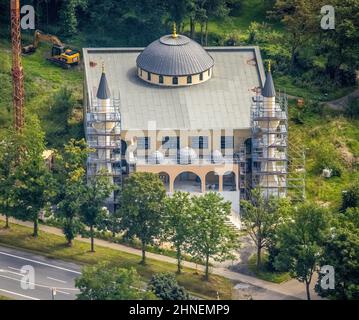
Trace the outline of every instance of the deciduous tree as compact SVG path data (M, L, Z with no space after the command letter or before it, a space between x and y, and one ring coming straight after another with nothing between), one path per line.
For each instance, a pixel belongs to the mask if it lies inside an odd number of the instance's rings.
M131 175L125 182L121 195L121 207L119 213L121 220L122 229L126 232L126 237L131 238L136 237L141 240L142 252L142 263L145 264L146 260L146 246L152 243L156 238L160 238L163 229L164 211L164 201L166 193L163 183L156 174L138 172Z
M82 202L80 208L80 219L90 230L91 248L91 252L94 252L94 245L95 227L101 227L106 216L108 212L107 208L105 207L105 203L115 189L115 185L110 181L108 175L104 172L100 172L98 176L91 178L85 186L84 189Z
M193 198L193 216L190 227L191 229L191 235L189 238L189 252L195 256L205 261L205 280L209 280L209 259L211 258L217 261L223 261L233 257L233 252L239 245L237 233L228 225L229 217L231 210L231 206L229 202L225 202L221 196L218 193L210 192L201 196Z
M192 220L192 210L193 208L191 199L189 193L181 192L176 192L170 197L166 198L165 205L164 228L164 239L170 241L176 249L177 259L177 272L181 274L181 268L182 254L188 245L188 240L190 236L191 232L190 227Z
M325 240L328 235L328 229L330 217L329 213L324 209L313 204L306 203L297 208L294 212L292 220L281 226L278 235L278 246L279 252L276 258L275 265L278 270L287 270L299 281L305 283L307 296L307 299L310 300L310 285L313 274L318 266L323 252L322 247Z

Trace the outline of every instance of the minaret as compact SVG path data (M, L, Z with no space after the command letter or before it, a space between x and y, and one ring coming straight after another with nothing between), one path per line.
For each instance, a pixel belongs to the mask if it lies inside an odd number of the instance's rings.
M97 156L100 161L97 165L97 171L105 170L109 173L113 172L112 171L112 167L110 159L111 157L111 139L110 132L115 128L116 124L111 117L114 111L111 105L111 94L109 88L105 71L104 64L102 66L102 71L100 80L96 96L97 100L97 111L96 113L98 118L96 122L92 124L93 128L97 131L98 135L98 143Z
M276 93L271 71L271 64L269 60L268 66L268 70L265 83L262 89L263 103L263 121L258 121L263 133L263 143L269 146L263 150L263 157L268 159L263 164L262 168L267 174L262 176L261 182L261 186L271 188L267 190L268 194L271 194L274 189L279 187L279 182L278 175L275 174L277 167L275 159L277 155L277 148L273 147L276 141L276 129L278 128L280 121L277 115L278 109L276 105Z

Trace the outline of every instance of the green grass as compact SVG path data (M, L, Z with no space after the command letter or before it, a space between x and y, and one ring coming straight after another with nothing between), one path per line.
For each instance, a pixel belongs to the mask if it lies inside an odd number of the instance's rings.
M0 294L0 301L3 300L13 300L9 298L10 297L2 296Z
M352 120L344 117L342 112L335 112L327 109L323 106L322 114L312 113L304 114L303 119L304 123L300 125L290 120L289 127L289 141L298 146L302 146L306 148L306 193L307 199L331 206L336 206L340 203L342 190L345 190L355 179L359 179L358 163L359 155L359 120ZM327 157L337 163L342 168L340 176L336 176L329 178L325 178L321 176L321 172L317 172L315 169L322 160L318 156L318 150L322 149L325 150L333 150ZM299 109L292 102L289 107L291 116Z
M176 265L151 259L148 259L146 266L139 264L140 258L139 256L116 250L99 246L95 248L96 252L92 254L89 250L89 244L78 241L74 241L73 247L68 247L63 237L43 232L42 231L37 239L32 237L32 229L21 225L11 224L11 229L3 229L5 223L0 220L0 244L19 248L43 255L50 258L71 261L84 265L96 264L100 261L107 261L121 267L129 268L134 267L143 278L144 280L148 280L154 273L161 272L176 272ZM196 270L188 268L183 268L183 274L177 276L178 282L195 295L208 299L215 299L218 291L221 299L231 299L233 283L226 278L215 275L211 275L209 282L204 281L202 273Z
M50 55L50 46L42 44L34 54L23 57L23 62L25 77L25 110L26 114L36 114L42 121L42 126L46 133L49 147L60 147L72 137L77 138L82 137L82 95L83 73L79 67L68 70L65 70L60 67L49 62L45 59ZM0 129L11 125L12 121L12 95L11 72L11 56L9 43L2 41L0 44ZM67 133L55 134L64 128L58 128L57 121L53 116L51 112L52 99L59 89L65 86L73 90L75 100L76 100L75 110L73 115L69 120L69 129Z
M249 269L254 275L260 279L276 283L281 283L287 281L291 279L289 273L275 272L266 270L266 266L268 258L266 254L263 254L262 259L263 267L259 271L256 265L256 255L254 254L249 258L248 263Z
M211 21L209 24L209 32L218 33L237 33L241 34L245 32L248 28L252 22L262 23L263 21L270 22L266 19L267 15L267 11L271 9L271 5L267 2L262 0L242 0L242 8L229 19L225 19L224 21ZM281 30L283 26L279 23L270 23L273 29L277 30Z
M337 99L346 95L354 91L356 87L335 88L335 90L329 90L329 92L324 92L323 89L316 86L301 87L295 84L295 78L289 75L283 76L277 76L274 72L274 77L275 83L277 88L281 89L285 89L287 94L290 95L300 97L313 99L321 101L329 101Z

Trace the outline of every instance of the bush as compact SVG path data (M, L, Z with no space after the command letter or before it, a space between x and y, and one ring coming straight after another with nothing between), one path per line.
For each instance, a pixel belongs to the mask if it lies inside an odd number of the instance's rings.
M352 208L359 207L359 181L357 181L351 185L348 189L348 190L343 191L342 196L342 201L340 211L345 212L348 208Z
M339 160L340 158L338 152L333 145L327 142L319 141L314 141L311 148L315 159L315 162L313 166L313 173L319 175L323 173L323 169L328 169L332 170L332 177L336 176L340 177L343 171L343 167ZM330 137L327 138L330 139Z
M153 276L149 282L148 289L154 293L157 297L163 300L189 300L189 295L184 288L178 285L175 275L172 273L158 273Z

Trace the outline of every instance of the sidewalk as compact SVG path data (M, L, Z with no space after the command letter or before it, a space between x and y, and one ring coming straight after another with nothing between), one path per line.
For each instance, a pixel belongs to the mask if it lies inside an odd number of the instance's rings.
M222 267L211 267L211 273L214 274L219 275L231 280L240 282L271 291L280 294L299 299L306 299L305 285L294 279L281 284L277 284L262 280L254 277L231 271ZM136 255L141 256L141 250L129 247L124 245L113 243L99 239L95 239L95 245L109 248ZM177 264L177 260L173 258L166 256L149 252L145 253L148 258L160 261ZM63 236L62 230L54 227L43 225L39 225L39 230L56 235ZM204 266L195 264L191 262L183 261L183 266L204 271ZM30 222L26 222L14 219L10 219L10 222L20 225L32 228L33 224ZM317 296L312 287L311 294L313 300L322 299ZM87 243L90 243L90 239L77 237L76 240ZM6 219L0 215L1 221ZM312 283L314 287L314 279Z

